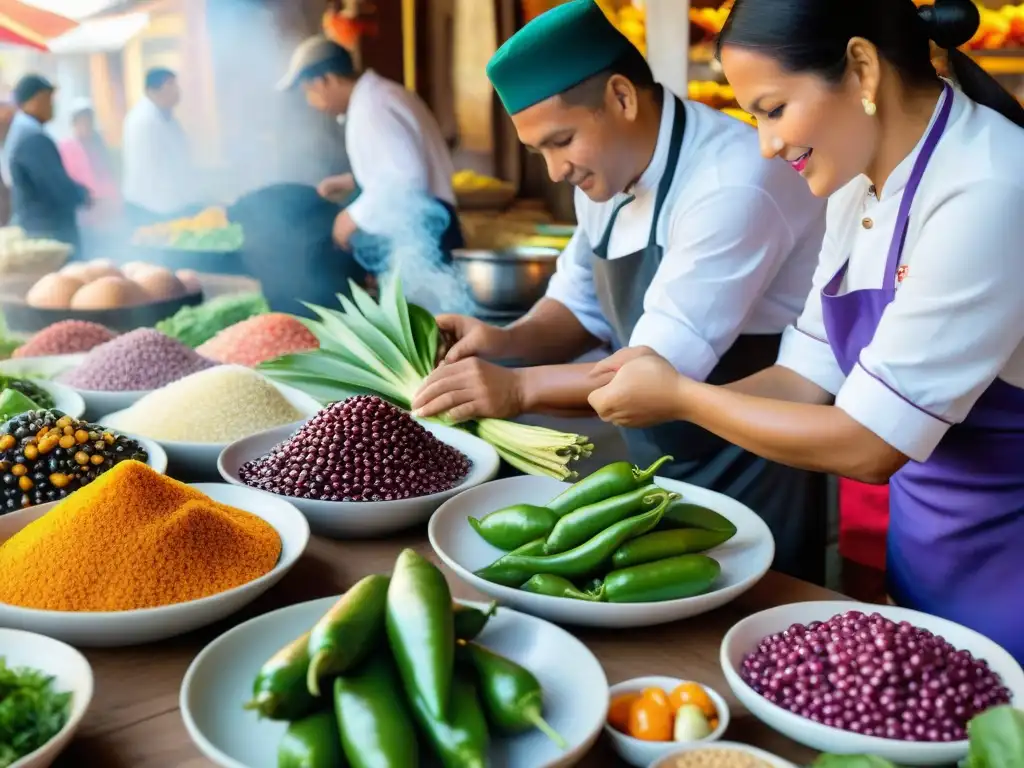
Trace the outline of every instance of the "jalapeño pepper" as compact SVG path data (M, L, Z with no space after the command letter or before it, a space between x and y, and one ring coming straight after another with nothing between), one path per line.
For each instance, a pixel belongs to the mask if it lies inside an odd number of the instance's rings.
M487 724L476 689L471 680L457 674L452 684L452 696L449 718L439 719L432 714L421 698L417 697L412 700L414 716L425 733L444 768L486 768L488 751L490 739Z
M310 658L308 651L310 633L309 631L277 652L261 667L253 684L253 698L243 706L248 710L255 710L263 717L273 720L295 721L301 719L314 710L316 702L307 689L306 682Z
M627 462L615 462L600 469L576 483L546 505L560 517L564 516L580 508L611 497L627 493L648 484L662 465L672 460L672 456L664 456L647 469L642 471Z
M687 554L704 552L720 545L732 537L729 533L692 528L660 531L656 531L624 543L612 556L612 566L617 569L624 568Z
M290 724L279 745L277 764L278 768L342 768L345 764L338 726L333 710L326 710Z
M537 574L551 574L570 579L579 579L592 575L610 560L615 550L628 540L644 534L656 526L670 500L666 498L659 506L652 510L616 523L580 546L563 553L547 556L523 556L508 554L486 567L477 571L476 575L489 581L511 587L518 587Z
M703 594L710 588L721 572L720 564L710 557L700 554L690 554L639 565L611 572L605 577L602 595L608 602L619 603L656 602L685 598Z
M543 552L548 555L558 554L580 545L615 523L656 506L664 501L666 497L678 498L678 494L672 494L653 485L648 485L634 491L597 502L578 509L561 518L547 537Z
M735 534L737 530L735 525L721 514L705 507L683 501L677 501L669 506L659 527L665 529L692 528L727 533L731 536Z
M507 552L541 537L546 537L553 529L559 518L553 511L547 508L526 504L519 504L492 512L481 519L468 518L470 526L488 543Z
M342 747L348 762L355 768L416 768L419 764L419 749L412 718L401 692L401 685L386 649L381 649L351 674L336 679L334 686L335 711Z
M544 547L546 539L542 537L525 544L515 549L507 554L527 556L540 555L544 554Z
M465 657L476 671L485 710L490 721L505 734L516 735L535 727L542 732L563 750L567 748L566 741L543 719L543 694L541 684L530 671L510 660L478 644L470 643L459 648L460 659Z
M310 633L309 648L310 661L307 676L307 687L312 696L320 696L320 680L324 677L342 674L358 664L378 645L384 634L386 597L389 583L387 576L377 574L368 576L353 585L314 627Z
M432 715L442 720L448 715L450 694L454 663L455 632L451 593L444 576L437 567L411 549L405 549L396 561L387 596L386 631L408 699L419 696Z
M560 576L549 574L536 574L519 588L524 591L547 596L596 602L601 599L597 596L580 590L570 581Z
M457 640L469 641L475 639L483 630L490 619L496 612L498 605L497 601L492 601L487 610L483 611L477 608L459 603L453 603L452 609L454 614L455 635Z

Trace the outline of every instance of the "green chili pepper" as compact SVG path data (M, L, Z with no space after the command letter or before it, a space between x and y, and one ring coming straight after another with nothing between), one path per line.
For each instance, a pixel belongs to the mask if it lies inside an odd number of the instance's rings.
M519 734L535 727L545 734L561 749L567 749L566 741L543 719L543 690L537 678L528 670L516 663L476 643L470 643L460 647L460 657L466 657L475 670L480 684L481 695L488 718L499 730L509 735Z
M316 702L307 689L306 680L310 660L308 650L310 633L308 632L274 654L260 669L253 684L253 698L243 705L245 709L257 711L260 716L273 720L297 721L303 718L316 708Z
M386 630L405 690L409 698L419 695L433 716L442 719L447 718L454 662L455 629L450 588L439 569L412 549L406 549L398 556L387 595Z
M414 714L444 768L485 768L488 764L487 756L490 740L486 719L476 690L471 680L456 674L452 684L452 697L449 717L445 719L434 717L420 696L412 700Z
M599 597L580 590L570 581L560 576L549 574L536 574L520 587L521 590L537 594L555 597L588 601L599 601Z
M615 523L656 506L664 501L666 497L679 498L678 494L672 494L653 485L648 485L640 489L591 504L576 510L561 518L546 539L544 553L548 555L558 554L580 545Z
M560 517L590 504L629 492L648 484L661 466L672 460L672 456L664 456L647 469L642 471L627 462L615 462L600 469L576 483L546 505Z
M325 677L343 674L366 658L379 644L384 635L386 599L390 577L377 574L365 577L350 588L346 593L312 629L309 642L310 661L307 674L307 687L312 696L320 696L320 680Z
M720 545L732 537L730 533L692 528L660 531L656 531L624 543L612 556L612 566L617 569L626 568L682 555L704 552Z
M735 525L720 514L708 508L683 501L679 501L669 506L659 527L666 529L691 528L727 533L731 536L735 535L737 530Z
M346 764L341 744L338 725L333 710L326 710L290 724L279 745L277 762L278 768L341 768Z
M546 538L542 537L527 543L515 549L507 554L521 556L526 556L543 555Z
M720 564L710 557L700 554L689 554L613 571L605 577L601 596L610 603L657 602L691 597L707 592L721 572Z
M381 649L351 674L336 679L334 685L335 711L341 744L348 762L355 768L416 768L419 764L419 747L411 714L400 691L401 685L386 649Z
M471 527L489 544L505 551L509 551L550 533L560 518L548 508L526 504L519 504L490 513L479 520L473 517L467 518Z
M657 524L669 502L667 498L657 508L616 523L576 548L556 555L544 556L523 556L508 554L483 569L476 571L476 575L494 583L517 588L537 574L550 574L576 580L592 575L609 562L615 550L628 540L647 533Z
M475 639L483 630L490 619L496 612L498 605L497 601L491 601L487 611L483 611L477 608L459 603L454 603L452 607L454 615L455 636L457 640L469 641Z

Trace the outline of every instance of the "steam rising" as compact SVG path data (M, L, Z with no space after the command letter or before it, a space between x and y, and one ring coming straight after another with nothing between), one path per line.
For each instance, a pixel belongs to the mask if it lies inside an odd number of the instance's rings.
M449 225L451 214L439 201L420 193L404 191L383 199L375 198L373 206L367 208L375 227L386 234L371 234L359 231L353 237L351 242L356 259L363 268L372 273L392 275L397 272L408 300L435 314L444 313L472 314L476 310L465 277L456 265L444 263L440 242L443 234Z

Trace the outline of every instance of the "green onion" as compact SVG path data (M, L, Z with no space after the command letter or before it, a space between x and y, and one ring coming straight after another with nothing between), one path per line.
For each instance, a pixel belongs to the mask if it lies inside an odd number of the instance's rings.
M383 281L379 304L356 284L350 283L352 299L339 295L340 310L305 304L319 319L297 318L319 339L320 349L281 357L261 364L260 370L271 379L299 389L325 405L357 395L375 394L408 411L419 388L435 366L441 335L432 315L421 307L406 302L398 276ZM504 461L523 472L566 480L576 476L569 463L591 455L594 447L585 436L507 421L487 418L455 425L445 416L429 420L461 428L492 444Z

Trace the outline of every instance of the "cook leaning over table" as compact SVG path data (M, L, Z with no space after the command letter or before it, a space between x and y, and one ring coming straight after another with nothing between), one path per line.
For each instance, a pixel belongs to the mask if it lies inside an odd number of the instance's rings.
M785 158L829 204L824 248L807 306L794 327L787 329L777 365L728 387L698 383L649 350L625 350L601 364L598 375L617 371L610 384L590 395L601 418L631 427L680 420L699 425L767 459L875 483L891 482L887 561L889 593L896 603L951 619L985 633L1024 662L1024 572L1019 551L1024 529L1024 304L1021 299L1020 223L1024 215L1024 108L957 48L978 29L978 12L970 0L941 0L920 10L909 0L737 0L721 38L721 61L741 103L757 117L764 156ZM930 40L947 50L959 89L939 79L930 63Z
M439 369L425 383L413 405L425 416L448 410L454 418L511 417L527 411L593 415L586 398L596 385L589 364L568 364L599 345L649 345L668 357L677 369L696 379L722 383L742 378L774 363L783 329L798 315L808 290L824 230L824 207L783 161L760 158L755 130L715 110L679 99L656 82L644 57L608 20L593 0L572 0L534 19L502 46L489 63L487 71L524 144L544 156L551 179L576 186L577 231L562 256L545 298L523 319L502 330L462 315L438 317L439 326L457 339ZM676 458L661 474L728 493L756 510L772 528L777 544L776 568L819 584L824 576L825 522L819 513L825 502L823 477L764 461L694 426L676 424L649 430L626 430L630 458L644 467L667 453ZM531 367L509 368L482 361L515 361Z
M418 231L425 226L436 230L442 257L464 244L456 209L452 180L454 170L452 159L435 116L418 96L371 70L359 71L347 49L318 34L301 43L293 54L289 70L278 86L281 91L301 86L311 107L343 121L347 154L352 167L352 173L323 180L318 189L325 198L347 203L334 222L334 240L339 246L353 249L358 260L360 247L378 247L366 239L390 236L402 210L430 221L404 224ZM414 203L420 198L438 203L421 213Z

